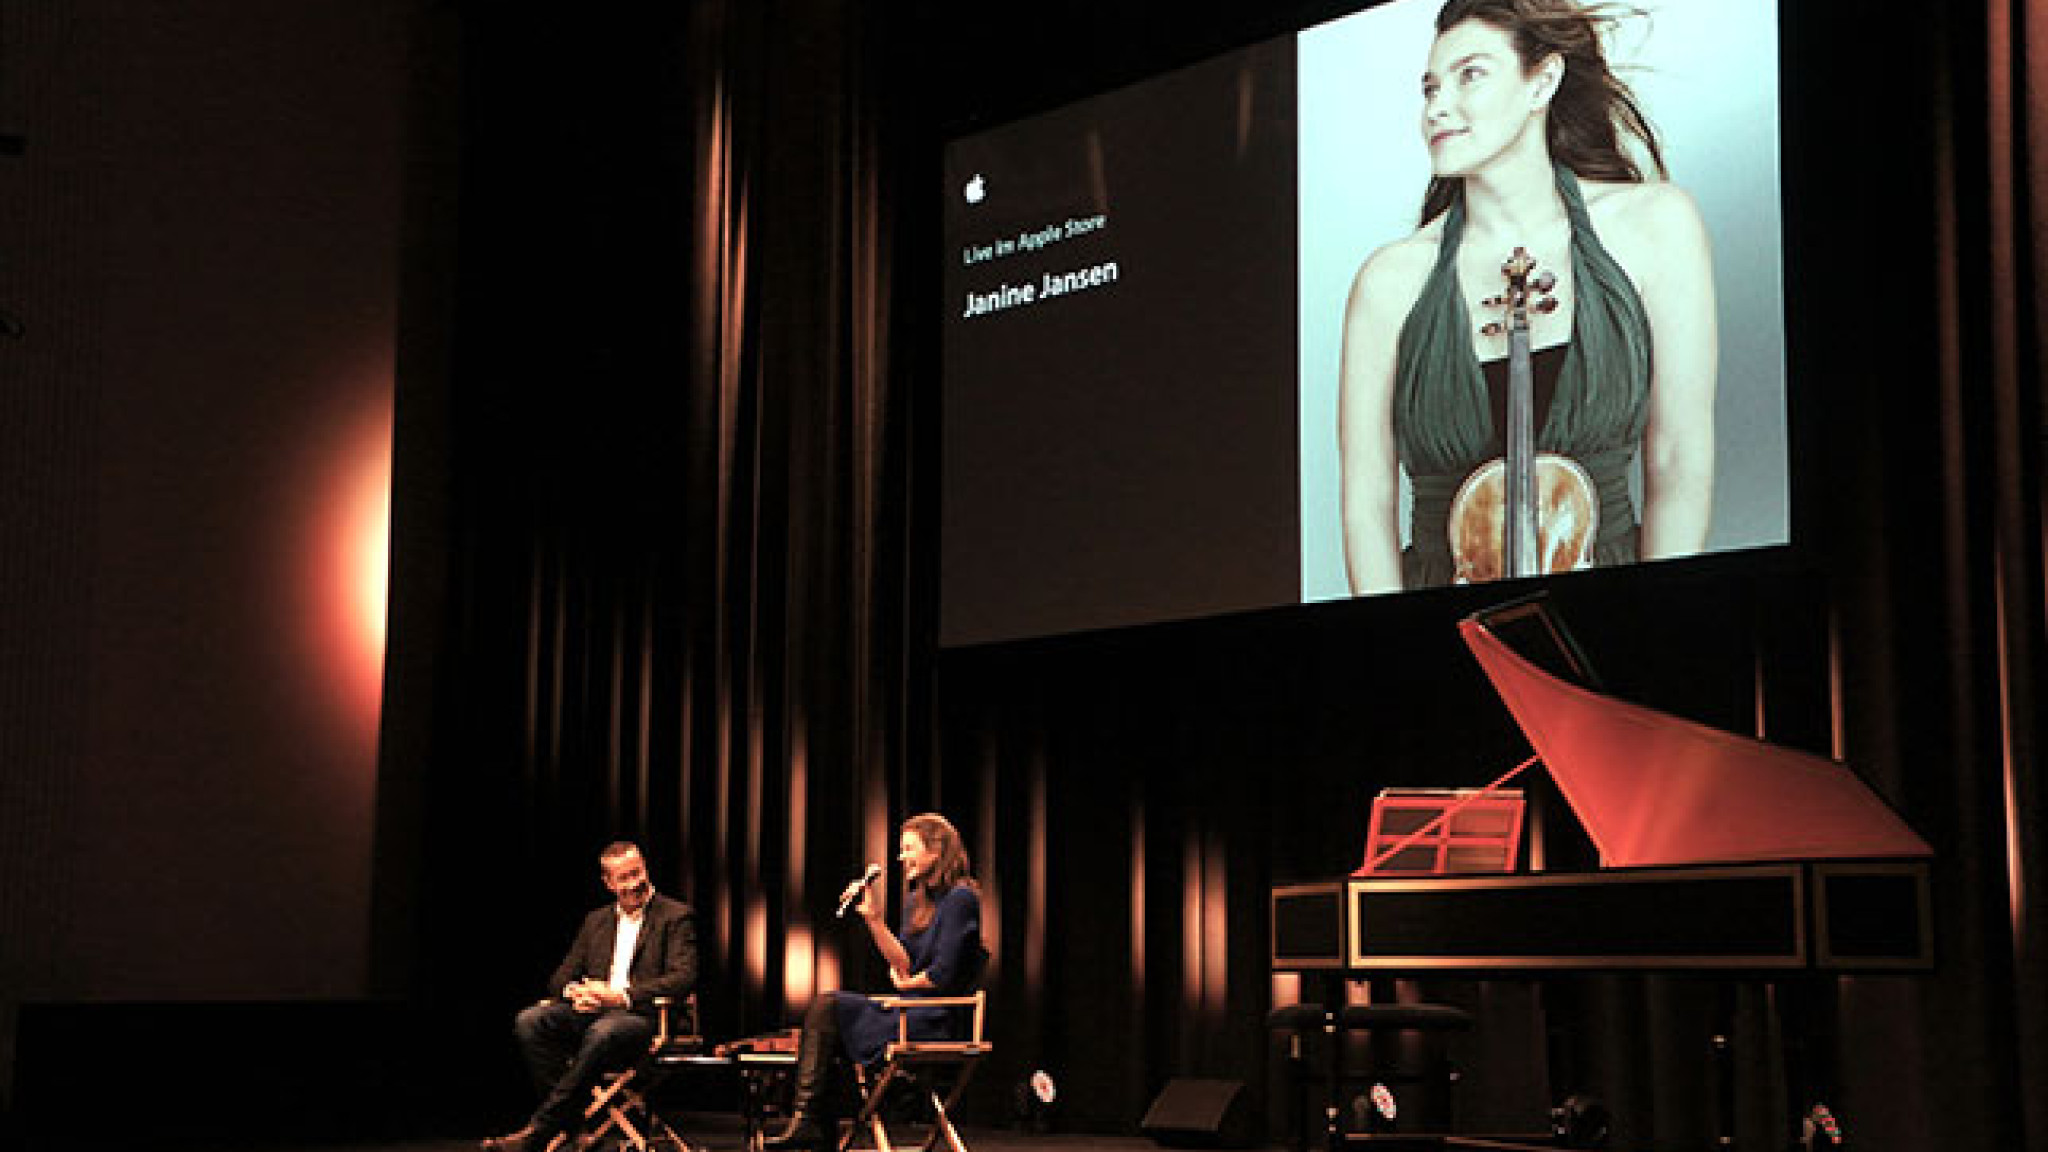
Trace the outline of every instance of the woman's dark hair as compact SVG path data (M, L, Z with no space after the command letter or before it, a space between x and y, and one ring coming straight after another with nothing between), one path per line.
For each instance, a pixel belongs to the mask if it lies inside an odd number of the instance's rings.
M1606 60L1602 36L1619 19L1639 12L1602 5L1584 6L1574 0L1448 0L1434 22L1439 35L1468 20L1477 20L1508 34L1525 74L1554 54L1564 61L1564 74L1549 107L1546 144L1553 158L1583 180L1641 181L1645 176L1619 140L1624 131L1642 144L1659 176L1668 176L1656 135L1630 87L1615 74ZM1462 187L1459 179L1434 177L1426 191L1421 220L1425 223L1447 209Z
M915 833L926 847L938 854L933 866L914 886L907 886L905 896L910 931L922 931L929 926L939 900L953 887L963 885L973 890L975 883L971 875L971 863L957 831L946 818L937 813L928 812L910 817L903 822L901 831Z

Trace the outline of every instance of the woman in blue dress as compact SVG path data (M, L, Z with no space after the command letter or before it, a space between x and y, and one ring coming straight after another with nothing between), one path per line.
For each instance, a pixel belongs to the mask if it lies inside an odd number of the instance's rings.
M890 930L871 885L859 880L848 891L858 890L857 910L889 970L897 995L960 995L978 986L987 958L980 934L980 903L968 856L955 829L942 815L927 813L908 818L901 827L898 859L904 873L901 932ZM765 1142L766 1149L826 1148L835 1142L837 1120L829 1110L833 1066L839 1056L863 1065L874 1064L897 1033L898 1018L865 995L840 991L819 995L808 1008L799 1039L791 1119L785 1130ZM912 1039L937 1039L960 1035L962 1020L953 1009L910 1009L907 1028Z

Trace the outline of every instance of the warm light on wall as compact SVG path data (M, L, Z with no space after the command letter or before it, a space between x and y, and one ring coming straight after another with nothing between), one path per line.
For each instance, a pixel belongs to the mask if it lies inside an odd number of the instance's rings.
M979 805L976 822L979 838L974 858L978 863L978 879L981 885L983 942L990 955L989 969L984 981L992 987L1003 962L1004 950L1002 946L1003 902L1002 871L996 864L1001 858L998 851L1003 830L998 802L998 763L992 733L984 733L984 744L979 756Z
M814 997L818 992L836 990L843 987L839 958L833 951L821 949L815 953L816 959L812 985Z
M1183 843L1182 908L1183 940L1183 1006L1188 1013L1201 1013L1211 1020L1220 1019L1226 1007L1228 987L1228 954L1227 856L1219 837L1190 828Z
M791 925L786 931L784 945L783 997L785 1006L792 1015L800 1012L814 997L817 991L818 965L814 939L809 925Z
M758 893L748 896L744 913L745 921L743 941L743 966L747 990L750 994L767 988L767 962L768 920L766 903Z
M353 425L335 445L314 531L318 621L317 649L333 674L343 707L356 724L366 724L373 733L380 708L386 645L391 508L392 427L388 404Z
M385 651L388 590L390 511L389 442L387 438L378 445L383 451L368 454L356 478L347 513L347 547L352 581L357 654L366 666L376 664L380 672Z
M1182 927L1182 1010L1192 1018L1196 1017L1203 1007L1205 942L1203 928L1202 859L1199 829L1191 826L1185 831L1182 849L1181 921Z
M1130 852L1130 981L1134 1000L1142 1002L1146 981L1147 947L1147 905L1146 901L1147 861L1146 826L1143 803L1135 802L1131 805Z
M1219 835L1206 845L1201 926L1204 944L1204 1006L1212 1020L1221 1020L1226 1012L1229 980L1228 944L1230 933L1227 875L1227 849Z
M1046 764L1035 763L1031 781L1027 833L1027 866L1025 954L1024 961L1025 979L1029 988L1045 987L1047 969L1046 939L1049 916L1049 802Z

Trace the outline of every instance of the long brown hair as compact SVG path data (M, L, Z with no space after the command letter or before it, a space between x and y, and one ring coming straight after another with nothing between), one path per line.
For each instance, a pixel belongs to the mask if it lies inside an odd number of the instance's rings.
M928 927L940 899L955 886L965 886L975 891L970 860L958 832L945 817L935 812L927 812L905 819L899 831L915 833L926 847L938 855L931 869L914 884L906 883L904 897L911 932L922 932Z
M1564 61L1564 73L1549 108L1545 141L1552 158L1582 179L1642 182L1644 173L1620 141L1623 132L1640 142L1660 177L1668 176L1657 137L1630 86L1615 74L1604 55L1603 35L1622 18L1641 14L1639 10L1602 5L1585 6L1574 0L1448 0L1434 22L1439 35L1468 20L1478 20L1509 35L1525 75L1553 54ZM1426 223L1445 210L1462 191L1461 179L1433 177L1425 194L1420 222Z

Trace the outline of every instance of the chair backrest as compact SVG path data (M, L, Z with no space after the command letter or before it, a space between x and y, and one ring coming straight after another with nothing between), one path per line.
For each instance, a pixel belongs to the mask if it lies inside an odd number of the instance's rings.
M697 995L693 992L679 999L664 997L657 998L657 1033L653 1046L655 1050L702 1047L702 1038L698 1030Z
M978 989L970 994L959 996L873 996L873 1002L885 1010L896 1014L897 1038L884 1047L884 1056L891 1061L907 1054L925 1055L940 1054L975 1056L983 1054L989 1046L986 1036L986 992ZM911 1037L908 1031L910 1011L943 1009L959 1021L961 1036L917 1039Z
M971 1022L968 1035L968 1042L977 1045L986 1045L985 1017L986 1013L986 992L978 987L972 994L975 1002L971 1010Z

